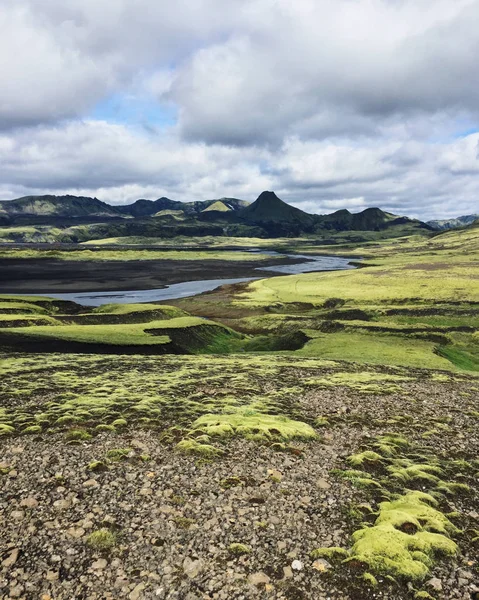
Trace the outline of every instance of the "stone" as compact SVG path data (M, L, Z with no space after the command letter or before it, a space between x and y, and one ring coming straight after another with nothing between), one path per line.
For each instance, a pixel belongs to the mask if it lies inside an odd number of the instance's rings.
M19 550L20 549L17 548L13 549L9 556L2 562L2 566L9 568L14 565L17 560L19 554Z
M108 561L102 558L101 558L92 563L92 568L96 570L101 570L105 569L108 563L106 562Z
M442 583L440 579L435 577L427 581L426 584L427 585L436 591L441 591L442 589Z
M9 589L9 596L12 598L19 598L22 594L24 590L23 586L19 584L18 584Z
M203 567L203 561L200 559L194 560L188 557L183 561L183 569L185 573L190 579L194 579L199 574Z
M293 578L293 572L290 566L287 566L283 567L284 578L286 579L290 579Z
M303 564L302 562L298 560L294 560L291 565L291 568L294 570L299 571L303 569Z
M316 483L317 487L320 489L326 490L331 488L331 484L325 479L323 478L319 478Z
M94 488L99 486L98 482L94 479L89 479L83 483L83 487L90 488Z
M30 508L34 508L38 506L38 502L35 498L31 497L28 497L21 500L20 505L22 507Z
M324 559L319 559L315 561L314 561L312 565L312 567L316 570L320 572L325 572L331 569L332 567L330 563Z
M135 586L135 587L128 596L129 600L140 600L138 599L142 597L142 592L145 588L145 584L141 583Z
M278 482L282 481L283 477L282 473L276 469L268 469L267 474L268 472L268 478L274 481Z
M258 572L251 574L248 578L248 582L252 585L259 586L266 585L270 583L270 578L263 572Z

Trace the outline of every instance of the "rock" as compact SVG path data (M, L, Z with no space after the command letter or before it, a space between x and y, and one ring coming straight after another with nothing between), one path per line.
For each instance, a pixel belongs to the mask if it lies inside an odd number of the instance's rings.
M18 557L19 553L19 548L14 548L16 549L13 549L9 556L2 562L2 566L9 568L14 565Z
M194 560L188 557L183 561L183 569L186 575L191 579L195 578L199 574L203 567L203 561L200 559Z
M303 569L303 564L302 562L298 560L294 560L291 565L291 568L294 570L299 571Z
M281 482L283 478L283 476L281 472L275 469L268 469L267 474L268 472L268 478L273 481L277 482Z
M290 566L285 566L284 568L283 566L284 577L285 579L289 579L293 578L293 572Z
M317 487L321 489L326 490L331 488L331 484L325 479L323 478L319 478L316 483Z
M92 563L92 568L98 570L103 570L108 565L107 560L106 560L102 558Z
M442 583L440 579L435 577L436 578L432 578L426 582L426 586L427 585L436 591L441 591L442 589Z
M136 586L128 596L129 600L137 600L142 597L142 592L145 588L145 584L141 583L137 585Z
M22 507L30 508L34 508L38 506L38 502L35 498L31 497L28 497L21 500L20 505Z
M94 479L89 479L83 483L83 487L90 488L94 488L99 486L98 482Z
M312 565L312 567L316 570L320 572L325 572L331 569L333 567L332 566L329 562L324 559L319 559L315 561L314 561Z
M287 546L286 542L284 541L279 541L278 540L277 545L278 550L284 550Z
M270 583L270 578L263 572L258 572L251 574L248 578L248 582L252 585L259 586L266 585Z
M24 511L12 511L11 516L12 519L15 520L21 520L23 519L25 515Z
M10 588L9 592L9 596L12 598L19 598L24 590L23 586L19 584L12 587Z

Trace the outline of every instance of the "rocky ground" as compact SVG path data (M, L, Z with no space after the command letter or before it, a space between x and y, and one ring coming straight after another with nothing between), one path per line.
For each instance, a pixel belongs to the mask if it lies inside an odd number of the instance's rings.
M473 380L440 383L416 382L409 384L408 394L367 394L345 389L313 389L300 399L305 416L325 415L329 420L318 441L293 444L286 453L248 440L235 439L227 442L225 455L210 462L179 454L172 445L161 443L159 433L139 429L122 434L103 433L85 442L67 443L62 433L4 438L1 448L0 550L1 569L0 592L3 598L47 599L247 599L252 598L340 600L399 599L414 598L419 588L438 600L469 599L479 592L478 554L473 531L479 529L477 473L469 481L471 492L447 500L448 510L457 512L459 554L436 564L425 582L418 586L379 578L379 587L371 588L359 578L358 572L338 561L310 558L313 548L334 546L351 547L350 536L358 525L350 510L362 502L376 503L372 493L331 472L346 467L345 459L375 435L396 430L441 455L470 460L478 457L479 439L477 435L478 395ZM106 533L103 549L91 534L100 530ZM115 449L129 449L126 454L110 452Z

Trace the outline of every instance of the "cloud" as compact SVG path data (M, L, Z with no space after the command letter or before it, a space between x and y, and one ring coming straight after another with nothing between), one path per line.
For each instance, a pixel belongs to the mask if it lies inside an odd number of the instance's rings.
M477 204L479 185L477 158L479 134L472 134L463 140L440 144L421 142L406 144L388 141L359 146L352 142L339 144L331 141L303 141L297 138L287 139L280 148L231 147L183 141L176 131L153 135L119 124L91 120L55 126L42 126L0 135L0 180L9 184L3 185L4 199L32 193L68 193L95 196L114 204L130 202L140 197L155 198L163 195L183 201L231 196L253 201L263 189L274 189L281 198L306 211L324 213L343 208L355 211L372 206L425 219L471 212Z
M352 2L348 0L300 0L296 3L279 0L273 4L258 1L254 20L243 34L199 50L179 69L166 96L180 106L180 126L185 138L213 143L242 145L263 143L278 144L287 136L300 134L303 138L321 139L336 135L378 134L383 127L395 122L420 117L423 121L440 114L446 120L465 111L478 114L479 86L473 74L479 49L479 38L475 24L479 16L479 2L415 2L410 1L388 2L380 0Z
M474 76L479 48L477 29L479 0L228 0L178 0L172 4L150 0L3 0L0 15L0 71L4 84L0 100L0 193L5 198L37 192L84 193L117 203L164 195L185 201L229 195L253 200L263 189L275 189L282 198L310 212L328 212L342 207L356 209L377 205L394 212L427 218L477 211L478 176L479 84Z

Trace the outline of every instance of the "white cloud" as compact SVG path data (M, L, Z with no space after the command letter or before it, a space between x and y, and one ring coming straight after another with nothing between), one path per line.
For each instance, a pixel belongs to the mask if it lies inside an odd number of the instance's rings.
M33 192L82 192L116 203L163 195L185 200L231 195L252 200L264 189L275 189L282 198L314 213L378 205L395 212L425 217L446 216L478 210L478 134L455 139L458 130L479 129L479 82L474 76L479 48L479 0L228 0L179 0L169 3L140 0L0 0L0 74L3 84L0 100L0 192L5 199ZM101 112L103 120L92 119L93 107L117 94L149 107L167 105L178 118L178 124L139 129Z
M458 142L435 144L420 142L402 144L385 141L360 147L351 142L339 145L330 141L318 142L291 139L276 149L239 148L184 142L173 130L159 137L121 125L92 120L53 127L47 126L0 135L0 180L9 183L1 188L4 199L32 193L68 193L96 196L115 205L130 202L140 197L155 198L164 195L181 201L230 196L254 200L264 189L274 189L281 198L309 212L324 213L344 208L357 211L370 206L379 206L392 212L425 218L441 217L476 211L479 188L476 159L479 134L473 134Z

